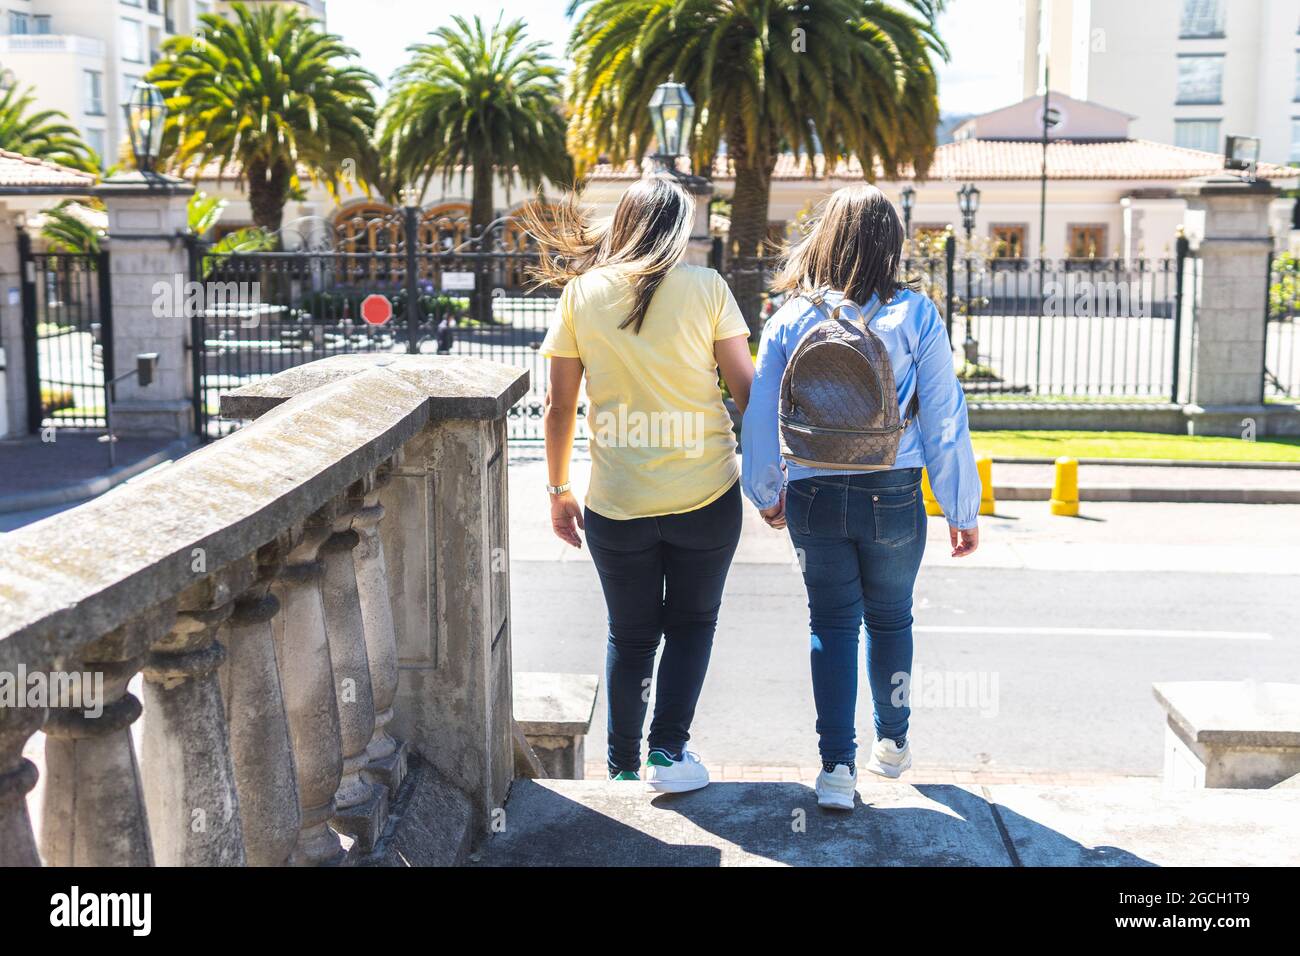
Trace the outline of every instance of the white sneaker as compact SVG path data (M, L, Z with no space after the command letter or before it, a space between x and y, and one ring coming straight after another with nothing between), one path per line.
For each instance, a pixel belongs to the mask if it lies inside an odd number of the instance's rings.
M896 779L912 765L912 757L909 740L900 749L892 739L877 739L873 747L871 756L865 768L875 774L893 779Z
M831 774L823 769L818 775L815 787L818 805L824 808L847 810L853 810L857 779L856 771L851 773L847 765L837 764Z
M648 790L661 793L680 793L700 789L708 785L710 780L708 771L697 753L685 749L681 760L672 760L660 750L652 750L649 754L645 765L647 770L646 778Z

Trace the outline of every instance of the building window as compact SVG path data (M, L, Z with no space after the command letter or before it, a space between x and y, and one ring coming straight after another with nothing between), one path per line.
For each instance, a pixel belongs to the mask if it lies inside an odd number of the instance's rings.
M1070 224L1067 230L1067 254L1070 259L1090 259L1106 256L1106 243L1107 227L1103 224Z
M122 83L122 90L120 100L123 104L129 103L131 94L137 84L141 80L141 76L130 74L123 74L121 79Z
M1289 159L1289 163L1300 165L1300 117L1293 117L1291 123L1291 143Z
M1218 104L1222 102L1222 85L1224 65L1224 55L1179 55L1178 60L1177 104Z
M29 32L29 15L25 12L9 11L9 33L13 35L27 35Z
M85 129L85 143L94 151L100 162L102 167L106 160L104 153L105 145L105 131L101 129Z
M122 58L131 62L144 62L144 49L143 26L142 21L126 18L122 19Z
M34 32L39 35L48 35L52 32L50 15L34 15L33 20Z
M995 224L990 227L991 253L992 257L1004 259L1016 259L1023 258L1025 253L1027 226L1023 224Z
M103 75L101 71L84 70L86 103L85 112L91 115L104 115L103 88Z
M1175 120L1175 145L1185 148L1217 153L1221 147L1220 134L1221 120Z
M1293 99L1298 102L1300 102L1300 49L1296 53L1296 70L1295 89Z
M1180 26L1180 38L1216 38L1224 36L1224 12L1225 4L1220 0L1183 0L1182 14Z

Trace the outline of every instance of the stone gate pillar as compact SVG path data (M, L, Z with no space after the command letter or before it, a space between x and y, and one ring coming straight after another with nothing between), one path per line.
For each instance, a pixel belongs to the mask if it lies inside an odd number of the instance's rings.
M189 351L190 323L186 308L185 282L190 281L188 251L184 238L187 228L187 203L194 190L187 182L167 176L133 172L106 179L94 192L105 203L108 213L114 360L117 374L131 370L138 353L157 352L160 360L154 382L143 389L130 377L117 385L113 411L115 431L121 435L186 437L194 432L192 401L194 385Z
M1262 402L1266 324L1265 317L1269 254L1274 242L1269 229L1269 206L1279 191L1266 181L1248 182L1227 173L1186 182L1178 190L1187 203L1186 228L1199 259L1198 269L1189 270L1185 295L1195 302L1195 335L1190 339L1194 353L1189 406L1186 410L1189 433L1253 438L1291 427L1283 421L1295 416L1280 409L1267 409Z

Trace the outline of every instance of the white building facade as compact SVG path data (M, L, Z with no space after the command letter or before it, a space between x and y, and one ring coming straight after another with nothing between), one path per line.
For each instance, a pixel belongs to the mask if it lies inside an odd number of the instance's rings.
M1258 136L1261 141L1261 160L1279 164L1300 162L1300 0L1023 0L1024 53L1023 92L1026 97L1039 93L1046 67L1051 89L1133 114L1134 137L1220 153L1227 135Z
M133 87L161 57L161 46L168 36L195 32L204 13L227 13L231 5L227 0L0 0L0 82L33 88L39 108L63 111L108 168L119 161L126 136L122 107ZM325 14L325 0L260 0L295 5L322 21Z

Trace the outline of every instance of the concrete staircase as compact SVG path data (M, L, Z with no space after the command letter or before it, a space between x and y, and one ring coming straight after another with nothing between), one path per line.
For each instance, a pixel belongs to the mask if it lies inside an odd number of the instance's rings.
M488 839L470 859L481 866L742 866L746 865L1141 866L1217 865L1222 866L1300 865L1300 789L1166 791L1157 783L1087 787L909 785L866 781L859 787L860 804L851 814L819 810L811 788L795 783L716 783L692 794L655 796L638 784L566 780L516 780L506 806L503 829Z

